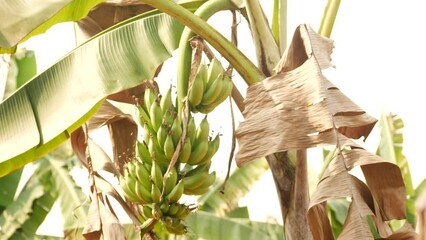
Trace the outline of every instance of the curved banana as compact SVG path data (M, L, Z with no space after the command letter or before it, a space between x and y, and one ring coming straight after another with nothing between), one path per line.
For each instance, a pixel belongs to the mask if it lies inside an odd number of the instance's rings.
M205 116L200 123L200 124L197 129L196 133L195 144L192 144L196 146L199 141L207 140L210 132L209 133L210 129L209 124L207 120L207 116Z
M165 181L164 190L164 195L168 195L173 189L176 185L178 176L176 168L174 168L176 167L172 168L170 172Z
M154 161L153 162L151 169L151 177L154 184L160 189L164 188L163 187L163 176L162 171L159 165ZM161 196L161 192L160 190L160 194Z
M192 150L191 142L189 138L186 138L184 143L181 149L181 151L178 160L181 163L186 163L188 160L191 154Z
M184 191L185 195L188 189L189 190L195 189L202 185L204 183L205 179L209 177L209 173L207 172L201 172L197 174L190 176L185 176L183 179L184 187Z
M152 127L156 134L162 123L163 119L163 112L158 101L154 101L151 106L150 109L149 114L150 112L150 116Z
M207 152L203 158L196 164L206 164L210 163L211 160L218 150L219 148L220 142L220 138L218 133L215 138L211 142L210 140L208 150Z
M171 205L170 203L169 211L167 213L168 216L170 216L174 217L180 210L180 204L176 203L172 203Z
M171 132L174 145L175 146L177 146L178 143L182 134L182 122L180 118L175 118L175 119L171 128L170 131Z
M195 78L193 82L192 87L189 93L188 98L189 101L192 106L196 106L200 104L202 100L203 96L204 88L204 81L202 78L204 74L202 73L201 72L203 68L199 68L199 71Z
M172 87L170 84L170 86L166 92L161 98L160 102L160 106L163 112L166 112L173 105L172 102L172 95L171 93Z
M153 217L152 212L152 206L151 208L150 204L145 204L141 206L142 210L142 214L145 219L151 218Z
M189 158L187 162L187 164L194 165L198 164L204 157L208 151L209 146L208 145L208 141L206 140L201 140L203 141L199 141L197 145L193 149Z
M152 209L152 217L157 220L160 220L163 215L163 214L160 208L157 204L153 204Z
M196 134L197 129L196 128L195 122L193 117L191 116L189 120L188 119L187 134L187 138L189 138L191 142L191 146L193 145L195 140Z
M131 201L134 202L139 202L139 199L134 191L134 190L129 189L125 179L123 178L125 177L120 177L119 180L119 184L123 191L125 197Z
M160 147L163 148L164 146L165 141L167 137L167 135L169 131L169 127L165 124L163 123L158 130L156 136L157 136L157 140Z
M137 142L137 147L138 153L140 160L144 163L146 163L150 165L152 164L152 160L150 154L150 153L147 146L145 142Z
M134 176L136 176L136 167L133 161L132 160L128 162L127 161L125 168L127 169L128 173Z
M161 199L161 191L156 184L152 183L151 190L151 197L154 203L159 204Z
M143 185L134 178L135 184L134 188L136 194L140 200L140 203L144 204L151 203L152 203L151 192L150 194L150 189L145 188Z
M147 189L149 189L151 184L150 177L150 173L143 163L138 162L135 167L136 173L136 177L139 182Z
M156 100L157 96L151 88L146 88L144 94L144 103L145 111L148 112L151 106L154 102Z
M163 146L165 156L170 160L173 156L175 151L175 147L173 141L172 135L171 131L168 135L167 133L166 139L164 143L164 148Z
M214 103L217 97L221 94L223 85L223 75L219 75L213 82L210 86L206 87L205 92L204 91L202 100L200 104L202 105L206 105Z
M152 230L152 226L155 222L159 221L153 218L148 218L148 219L144 221L140 227L140 235L142 236L146 234L147 233Z
M185 178L187 175L188 177L191 176L198 174L202 172L208 172L210 167L210 164L202 164L198 165L194 168L190 170L184 174Z
M223 74L224 72L224 70L220 62L217 58L213 58L210 63L208 69L207 78L206 89L207 89L211 86L218 76Z
M163 150L159 145L156 136L151 134L150 137L151 137L149 142L148 145L148 149L150 153L151 158L156 160L158 164L159 163L168 163L169 161L165 155L164 154Z
M182 180L181 179L167 196L167 199L171 202L169 203L174 203L178 202L178 201L181 197L184 191L184 184Z

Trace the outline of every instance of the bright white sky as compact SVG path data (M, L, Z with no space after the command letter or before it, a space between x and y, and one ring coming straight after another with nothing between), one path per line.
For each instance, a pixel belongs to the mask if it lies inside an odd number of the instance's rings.
M424 144L422 139L425 135L423 106L426 101L424 83L426 76L424 69L425 65L423 58L426 54L426 37L424 24L426 20L426 4L423 0L401 1L394 1L379 0L374 1L361 0L357 1L342 1L331 38L335 41L335 48L333 54L333 61L336 66L331 79L341 90L368 113L378 119L382 110L400 115L405 122L404 135L404 153L409 161L415 186L426 176L423 150ZM51 29L47 34L33 38L27 48L36 48L39 71L45 69L66 53L72 49L74 45L72 28L66 24ZM271 216L281 222L279 209L271 176L267 174L254 188L252 193L247 196L241 203L253 206L250 210L251 215L259 220L264 220ZM289 1L288 34L290 40L297 25L303 23L309 23L317 30L326 1L310 0L300 0L298 1ZM220 174L225 174L230 143L225 142L230 139L230 123L224 121L223 111L229 111L229 106L223 105L215 114L211 114L212 128L220 130L223 134L220 152L215 159L215 167ZM245 22L241 22L240 30L240 46L249 57L254 58L254 50L250 47L251 41L249 32L244 30ZM211 23L229 36L229 28L223 29L230 21L229 15L220 14L211 19ZM378 137L377 127L371 135L366 149L374 153ZM317 158L318 154L312 154L310 161L313 168L318 167L321 160ZM269 14L273 0L263 0L264 10Z

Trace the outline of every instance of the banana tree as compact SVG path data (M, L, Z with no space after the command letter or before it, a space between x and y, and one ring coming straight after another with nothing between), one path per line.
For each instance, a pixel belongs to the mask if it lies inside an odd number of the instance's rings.
M0 105L0 116L4 125L0 130L1 146L0 175L5 175L47 153L71 136L74 149L82 162L88 167L91 178L92 204L89 213L99 220L85 231L87 237L117 237L123 231L111 231L118 226L112 211L108 209L108 198L99 198L98 192L113 192L95 184L103 181L96 171L107 170L126 179L134 179L130 162L136 155L136 129L129 117L121 114L103 101L113 94L118 94L120 99L126 96L135 104L140 104L143 96L133 94L147 88L156 89L153 80L161 64L179 47L176 112L178 119L182 118L182 135L173 151L164 151L169 162L158 172L165 175L163 185L160 179L151 180L158 186L166 186L166 180L177 163L189 128L189 111L209 112L215 108L199 104L200 94L207 94L208 88L202 92L195 90L201 64L201 51L193 53L188 41L195 36L207 42L223 56L248 85L247 99L243 102L234 86L232 95L246 119L237 131L240 148L235 158L240 166L259 157L266 157L273 171L288 239L333 238L325 210L326 202L342 195L353 199L341 236L351 236L370 237L363 217L372 217L381 237L394 237L413 233L408 226L394 233L386 227L385 220L405 218L405 212L399 206L405 206L405 190L400 171L395 165L374 157L349 139L367 136L376 122L355 105L320 73L330 66L331 41L317 34L308 25L301 25L296 31L292 42L284 54L286 33L285 29L286 1L274 1L273 23L271 28L258 1L218 0L181 2L177 3L169 0L147 0L142 2L158 10L146 12L112 26L82 44L49 69L33 79ZM257 66L235 46L236 41L230 42L205 21L219 10L240 10L249 23L257 56ZM319 144L337 145L339 150L328 170L323 176L310 202L307 184L306 149ZM114 163L94 167L95 155L105 164L105 154L87 154L86 149L98 149L90 141L87 130L104 125L109 125L114 147ZM158 101L158 91L152 97L145 97L142 105L138 108L144 125L158 133L158 121L148 122L155 116L146 106L156 106L153 102ZM329 35L340 1L331 1L325 12L321 33ZM368 184L350 176L347 171L361 165ZM36 15L49 19L63 13L40 4L48 10ZM142 224L148 235L160 217L155 214L154 219ZM14 6L6 1L7 10L20 6L19 12L32 13L25 5ZM164 187L151 194L153 198L163 201ZM384 182L374 178L378 167L385 168L387 172L380 175ZM127 197L147 204L146 198L142 200L127 190ZM141 164L150 165L151 174L157 176L155 162ZM389 199L397 199L399 207L389 208ZM14 40L0 46L6 49L20 41ZM1 37L7 36L8 28L3 28ZM111 221L102 224L102 215ZM183 175L194 169L181 169ZM194 42L197 50L203 41ZM141 152L150 146L141 144ZM162 155L153 155L160 163ZM14 37L22 39L29 32ZM80 128L90 118L90 123ZM138 218L133 221L138 226ZM181 231L170 227L171 231ZM148 111L151 119L146 118ZM66 1L61 6L68 6Z

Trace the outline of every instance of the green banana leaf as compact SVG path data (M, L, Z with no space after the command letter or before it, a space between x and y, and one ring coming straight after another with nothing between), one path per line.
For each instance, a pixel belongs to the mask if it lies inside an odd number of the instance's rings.
M37 183L27 186L20 194L16 200L7 206L0 216L0 236L4 239L8 239L21 227L21 223L26 222L30 217L33 210L32 206L35 200L42 197L44 193L43 186Z
M248 220L234 219L225 217L221 217L204 211L198 211L189 215L186 221L188 228L188 239L197 239L199 238L213 240L247 240L254 239L252 240L265 239L283 239L283 227L277 224L261 223L252 222Z
M105 97L109 95L135 86L146 80L151 78L159 65L171 56L172 52L177 48L183 26L168 15L155 11L134 17L110 28L91 39L74 50L44 72L34 78L0 104L0 165L0 177L42 156L57 146L68 138L71 132L88 120L96 111ZM189 5L194 11L203 1L198 1Z
M1 0L0 17L0 52L7 52L6 50L11 48L35 35L43 33L55 24L68 21L76 21L81 19L86 16L91 9L105 0L92 0L88 1L74 0L62 0L50 1L40 0L13 1Z
M49 158L49 163L52 174L51 176L54 187L58 192L60 199L60 206L63 218L64 218L64 229L75 228L79 226L84 226L86 222L86 219L89 206L86 195L85 195L80 187L76 183L72 177L69 173L70 169L68 169L67 165L67 161L53 158ZM71 157L76 161L75 157Z
M16 193L19 182L20 181L23 169L19 169L6 176L2 177L0 177L0 184L1 188L0 195L0 213L11 203L14 201L14 197Z
M38 166L34 173L30 178L26 185L26 189L31 186L36 185L41 185L43 188L43 195L32 202L32 209L29 214L29 218L25 221L20 223L21 224L11 237L10 240L28 239L32 239L34 238L39 227L41 225L52 208L54 203L58 197L58 190L52 187L52 180L51 176L52 174L49 161L45 158L41 158L38 162ZM27 199L30 201L32 199Z
M376 154L398 165L401 170L404 181L406 187L407 195L414 196L415 193L414 188L412 183L412 179L407 159L402 153L403 145L403 135L402 130L404 126L403 120L397 116L392 114L388 115L382 112L379 122L381 139L377 150Z
M226 184L224 195L220 192L222 185L223 181L216 182L214 186L205 194L198 199L198 203L202 205L202 209L205 211L214 212L222 216L238 207L238 203L239 199L247 194L251 189L251 188L269 168L267 163L264 159L260 159L252 162L241 168L235 170L229 178Z

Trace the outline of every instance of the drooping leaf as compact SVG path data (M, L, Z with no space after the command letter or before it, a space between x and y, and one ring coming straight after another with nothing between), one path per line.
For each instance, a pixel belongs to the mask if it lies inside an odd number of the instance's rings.
M89 169L88 157L90 156L94 180L93 186L91 188L93 192L95 188L98 194L102 194L107 200L107 195L115 199L121 206L136 226L140 226L140 221L121 195L117 191L112 185L112 183L108 181L97 172L101 170L109 172L116 176L120 175L117 167L113 163L107 154L95 143L89 138L86 131L81 127L74 132L71 137L71 141L72 147L78 158L87 169ZM90 125L93 127L100 126L97 124L108 124L110 120L113 122L120 118L118 115L105 115L96 117ZM94 205L93 200L91 204L92 212L96 218L97 211L100 205ZM92 234L100 230L98 229L95 231L88 231ZM107 116L111 116L114 118L102 118ZM96 122L102 119L106 121ZM94 219L96 223L98 220ZM89 222L88 225L92 225ZM94 226L90 226L91 229Z
M5 124L0 125L0 177L17 168L43 155L68 138L70 133L87 120L95 113L103 99L110 94L133 87L152 77L159 65L168 58L176 47L183 27L168 15L150 12L116 25L77 48L53 66L33 79L16 93L0 104L0 121Z
M4 239L8 239L14 234L17 229L21 227L21 223L23 223L29 219L30 215L33 210L32 206L34 201L39 198L43 196L44 192L43 186L39 184L34 184L29 186L22 191L16 200L7 206L0 216L0 236Z
M89 122L89 129L93 129L107 124L109 130L112 146L114 157L114 162L117 172L123 173L123 167L126 162L135 158L135 154L137 137L138 130L137 125L132 116L124 113L119 109L111 104L107 101L105 101L98 112L95 115ZM95 161L97 159L92 159Z
M282 226L271 226L271 227L260 224L253 224L252 226L250 221L241 220L224 217L220 217L208 212L198 211L189 215L186 221L189 229L188 238L193 239L201 238L213 240L259 239L283 239Z
M236 163L240 166L254 159L275 153L295 149L302 149L317 146L323 144L336 144L335 128L341 133L348 137L354 138L367 137L374 125L376 120L367 114L348 98L322 74L322 70L331 67L331 53L333 46L332 41L317 34L307 25L302 25L297 28L292 42L277 67L277 74L249 87L245 101L246 106L244 111L245 119L239 126L237 130L237 137L239 145L239 150L236 155Z
M52 181L51 175L52 175L50 164L48 159L42 158L37 161L37 166L35 171L28 181L26 185L28 187L32 185L42 185L44 193L41 197L34 200L32 204L32 210L29 214L29 218L25 222L21 222L21 226L15 232L10 239L14 240L25 239L30 239L34 238L39 227L43 222L53 206L58 197L58 191L54 187Z
M13 47L19 43L26 40L32 36L43 33L52 26L58 23L69 21L76 21L86 16L93 7L106 0L79 1L81 0L59 0L53 1L35 0L19 1L19 5L16 1L2 1L0 11L0 52Z
M229 178L227 182L226 182L224 194L223 195L220 191L222 187L223 181L219 181L205 194L198 199L198 203L202 206L203 210L206 211L213 212L223 217L227 212L234 210L238 205L240 198L244 196L249 192L251 188L268 169L268 163L263 159L259 159L241 168L236 169Z
M328 201L344 197L348 197L352 200L340 234L339 239L374 239L370 228L369 223L366 219L371 218L374 222L373 227L377 230L380 237L387 238L402 234L412 235L415 229L406 227L393 232L387 222L393 219L406 219L405 207L406 201L405 189L401 173L398 166L366 151L356 144L342 135L339 135L339 143L343 150L336 158L332 160L319 183L317 188L312 198L308 212L308 218L311 230L315 239L325 238L326 239L334 239L329 222L327 214L324 210L324 204ZM365 184L356 177L348 174L355 166L360 166L367 184Z
M70 170L67 168L66 161L62 160L52 159L48 159L52 170L52 181L54 184L55 189L59 192L61 212L64 219L64 229L72 228L84 225L86 218L88 206L86 202L86 196L82 190L75 182L71 175L69 173Z

